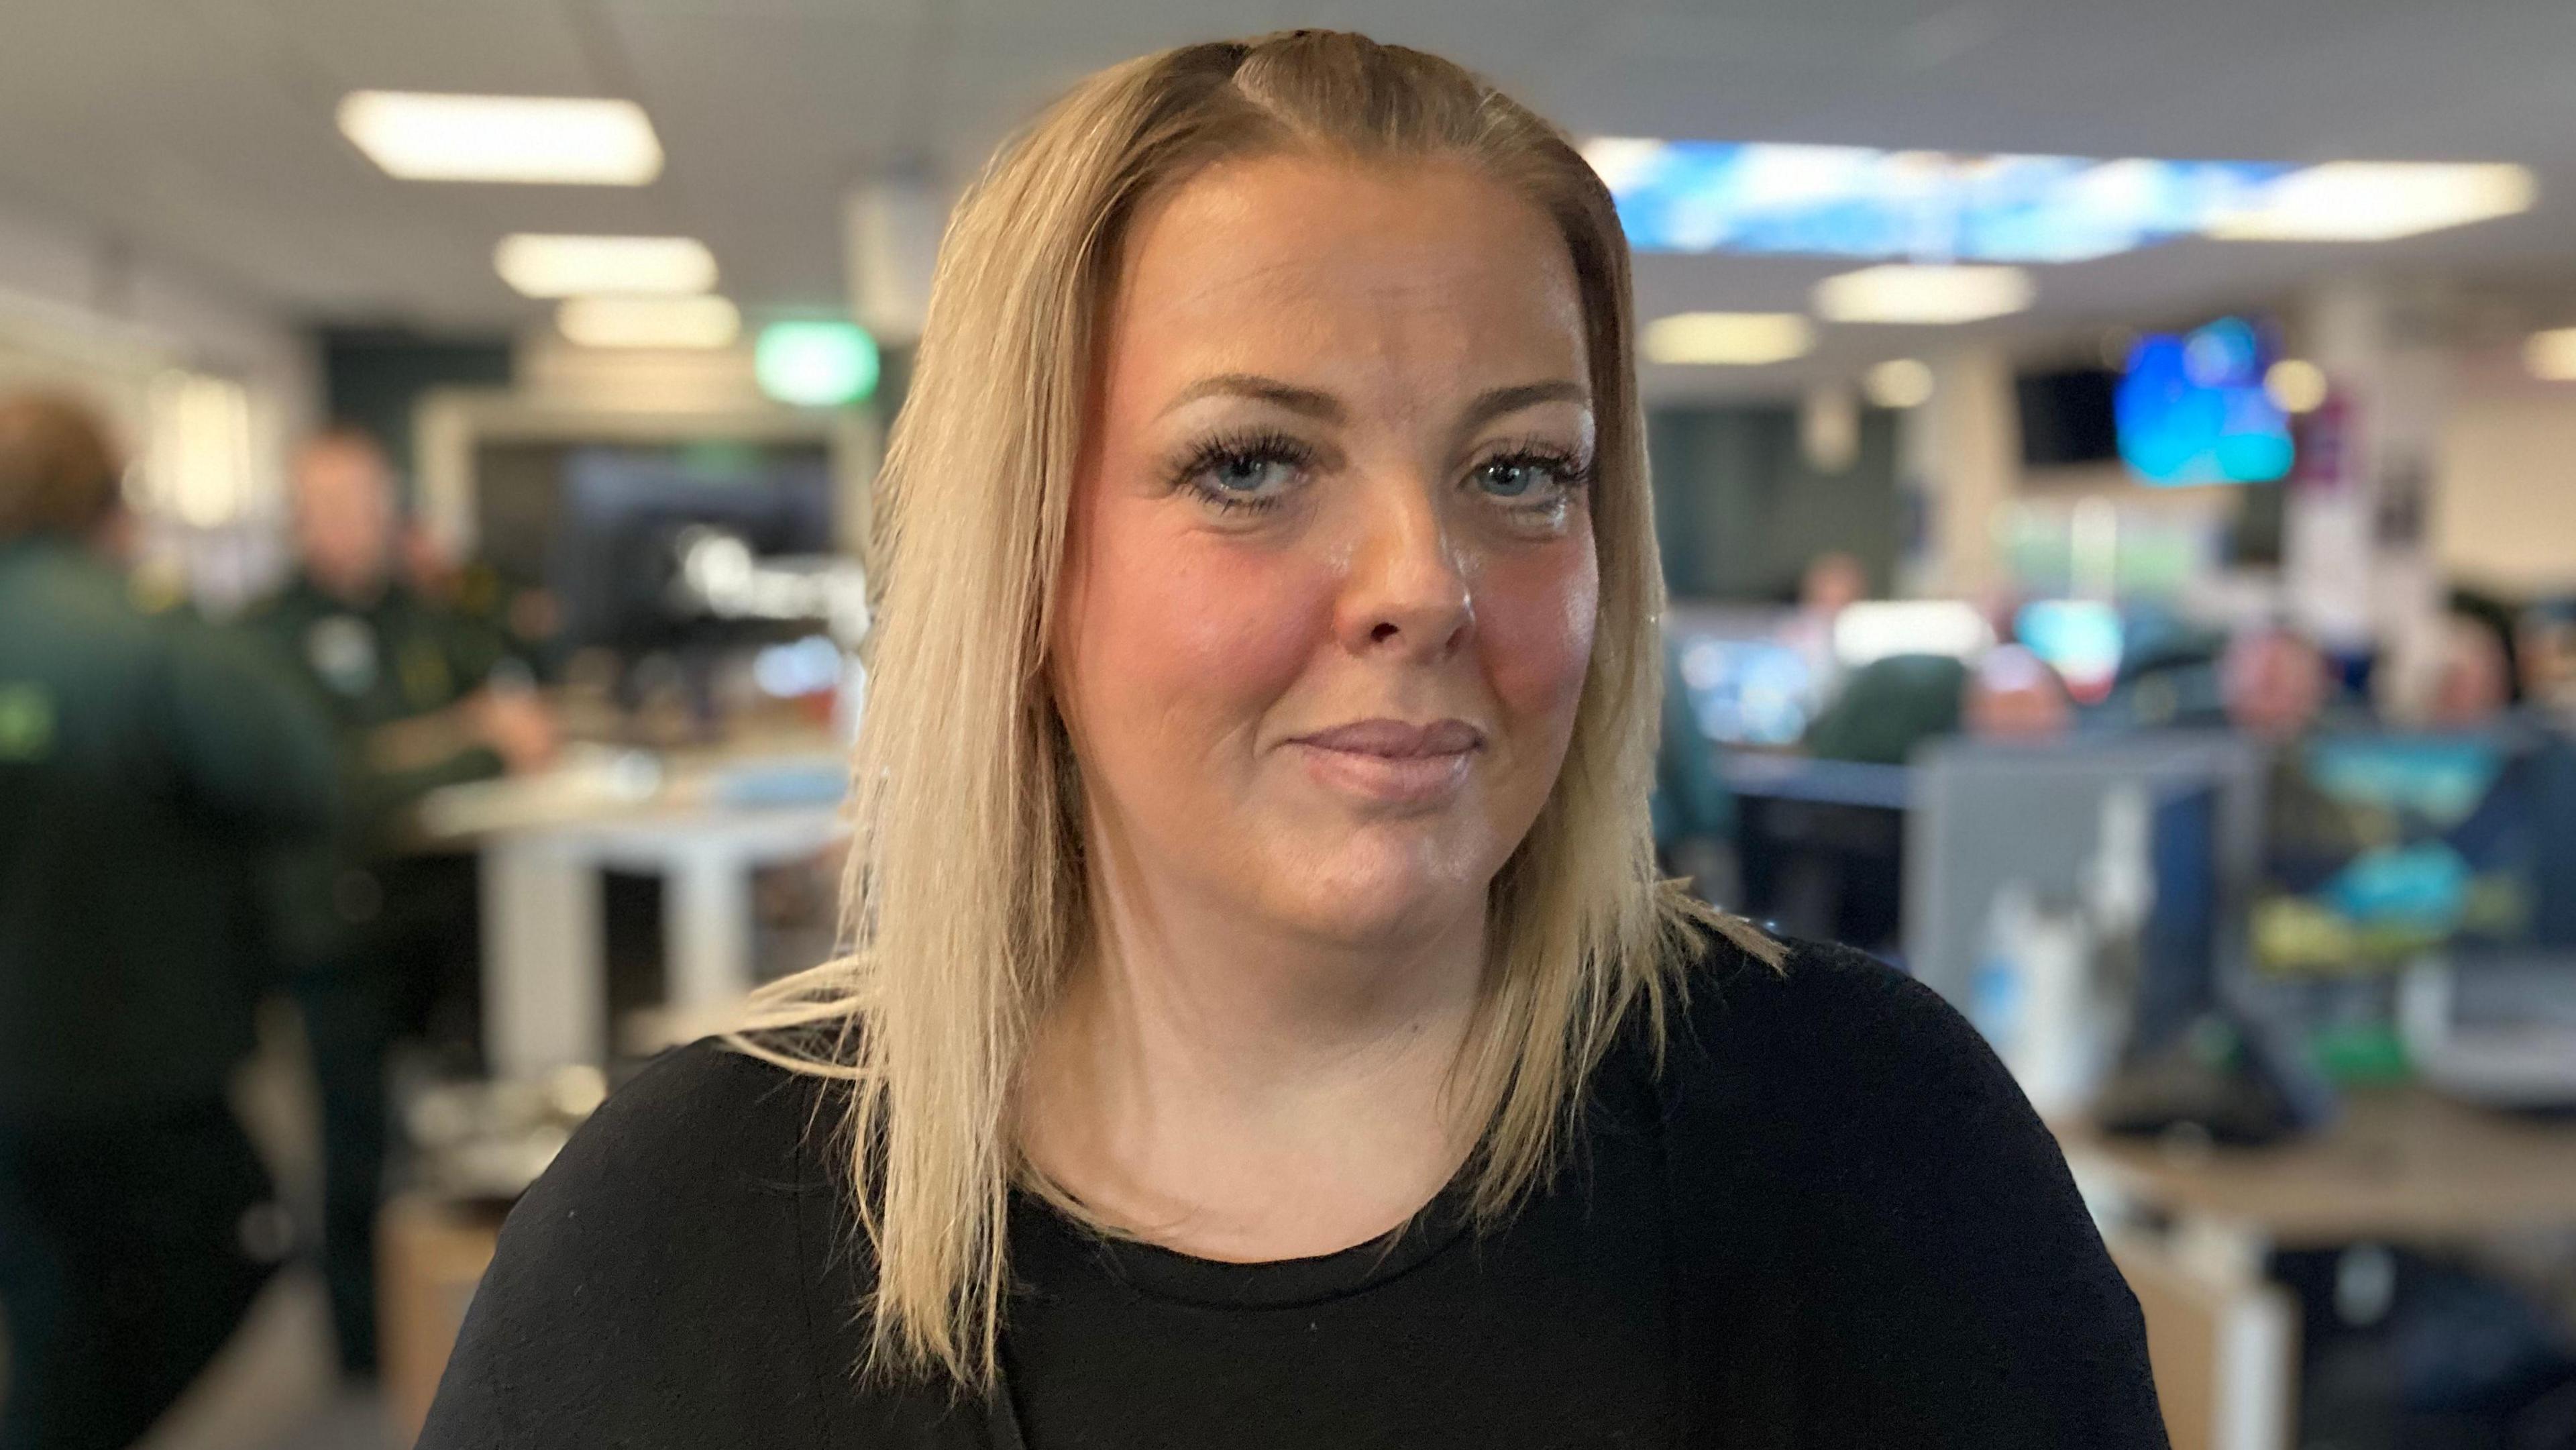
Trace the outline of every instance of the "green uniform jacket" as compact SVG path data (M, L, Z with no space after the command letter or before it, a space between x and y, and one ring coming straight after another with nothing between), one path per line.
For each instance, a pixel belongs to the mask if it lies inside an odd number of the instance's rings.
M1821 759L1895 765L1906 764L1916 748L1930 740L1957 734L1961 728L1968 677L1966 666L1954 657L1898 654L1866 665L1849 676L1836 700L1811 722L1803 744L1808 755Z
M330 720L338 742L343 806L328 841L291 857L273 891L277 944L289 970L338 969L353 956L369 956L403 916L425 909L407 888L394 837L406 811L432 789L501 774L502 760L488 749L472 748L420 767L387 770L370 761L369 738L375 730L452 706L481 686L498 654L486 648L479 633L395 582L367 606L351 606L299 576L255 612L249 624L270 642Z
M69 541L41 539L0 543L0 1124L43 1125L114 1119L215 1096L252 1043L258 963L247 938L262 858L324 831L337 808L333 751L326 723L255 643L180 614L147 614L130 600L123 577Z

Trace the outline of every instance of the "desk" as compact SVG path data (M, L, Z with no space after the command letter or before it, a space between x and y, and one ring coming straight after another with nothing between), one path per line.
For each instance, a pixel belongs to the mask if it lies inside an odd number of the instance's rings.
M634 757L600 759L543 777L452 787L423 802L422 833L439 844L471 844L480 850L485 1049L494 1077L528 1079L569 1064L602 1064L610 1053L601 872L612 869L663 876L667 1006L683 1019L733 1001L754 986L749 877L754 868L812 856L846 835L837 804L815 801L839 776L836 755L752 756L737 754L673 760L666 768ZM780 780L815 782L800 789L774 789Z
M2243 1249L2256 1259L2274 1249L2320 1248L2367 1240L2453 1241L2507 1231L2576 1224L2576 1125L2531 1120L2475 1108L2415 1089L2348 1093L2338 1119L2320 1134L2274 1147L2175 1154L2154 1143L2108 1139L2088 1132L2060 1133L2071 1161L2146 1205L2244 1240Z
M2505 1231L2576 1225L2576 1125L2536 1122L2459 1104L2421 1090L2352 1091L2335 1123L2315 1135L2271 1148L2216 1148L2179 1152L2153 1142L2109 1138L2084 1125L2059 1125L2059 1138L2077 1178L2109 1222L2113 1250L2145 1307L2175 1450L2279 1450L2288 1445L2295 1400L2295 1319L2286 1295L2263 1278L2270 1252L2367 1242L2452 1243ZM2122 1226L2163 1219L2160 1234Z

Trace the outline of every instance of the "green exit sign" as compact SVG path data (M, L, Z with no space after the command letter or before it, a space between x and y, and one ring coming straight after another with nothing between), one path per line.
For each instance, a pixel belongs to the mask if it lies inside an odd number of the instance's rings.
M754 357L756 379L763 393L774 400L798 406L827 407L859 402L872 395L879 379L880 359L877 343L867 331L853 323L836 321L789 321L770 324L757 336Z

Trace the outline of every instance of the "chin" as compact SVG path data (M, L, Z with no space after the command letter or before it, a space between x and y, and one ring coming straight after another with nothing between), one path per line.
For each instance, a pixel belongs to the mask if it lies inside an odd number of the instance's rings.
M1482 864L1490 853L1455 842L1433 839L1386 840L1365 829L1328 852L1308 858L1304 870L1278 878L1293 885L1269 893L1272 912L1304 933L1345 946L1393 944L1448 922L1459 911L1480 910L1494 870Z

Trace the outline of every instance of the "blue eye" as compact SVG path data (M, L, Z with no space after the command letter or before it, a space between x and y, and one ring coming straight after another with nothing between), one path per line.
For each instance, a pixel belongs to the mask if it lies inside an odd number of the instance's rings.
M1589 475L1586 466L1571 457L1561 456L1552 451L1522 450L1495 457L1477 466L1470 474L1469 483L1490 498L1514 502L1554 500L1580 490Z
M1297 465L1286 459L1264 454L1237 454L1215 460L1204 469L1201 476L1214 491L1234 497L1258 497L1278 492L1293 480Z
M1223 512L1262 512L1283 504L1297 489L1316 459L1313 447L1288 435L1265 431L1209 439L1183 457L1172 473L1172 485L1195 495L1208 506Z

